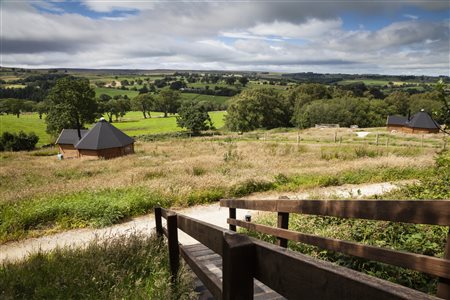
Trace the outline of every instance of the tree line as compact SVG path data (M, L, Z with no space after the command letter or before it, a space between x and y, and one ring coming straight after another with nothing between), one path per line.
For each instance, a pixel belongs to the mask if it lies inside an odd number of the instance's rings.
M244 132L261 128L268 129L280 127L290 127L307 128L319 124L338 124L345 127L356 125L360 127L375 127L384 126L388 115L401 115L406 116L411 113L415 113L423 109L429 113L438 123L450 125L450 102L448 94L445 90L445 85L441 82L436 85L435 91L412 95L399 91L394 92L386 97L374 89L343 86L329 86L315 83L301 84L285 93L276 89L264 87L245 90L230 100L225 121L226 126L233 131Z

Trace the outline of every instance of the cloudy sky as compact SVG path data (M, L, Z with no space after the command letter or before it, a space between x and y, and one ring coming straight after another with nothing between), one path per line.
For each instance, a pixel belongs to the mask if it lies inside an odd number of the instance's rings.
M58 67L75 68L192 69L251 70L289 72L303 72L449 75L450 56L450 8L448 0L387 0L369 1L364 0L266 1L262 0L232 1L172 1L168 0L150 1L109 1L93 0L71 1L41 1L1 0L1 65L34 68Z

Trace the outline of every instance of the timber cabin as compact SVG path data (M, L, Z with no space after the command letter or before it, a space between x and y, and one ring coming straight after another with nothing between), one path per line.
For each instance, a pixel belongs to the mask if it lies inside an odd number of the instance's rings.
M134 153L134 140L130 137L112 125L102 118L94 127L89 130L81 130L81 139L79 139L77 129L63 129L56 142L59 148L59 152L66 158L80 158L95 159L100 158L109 159Z
M439 123L435 122L429 114L422 109L421 111L417 113L409 119L407 117L399 116L388 116L387 121L387 129L401 131L407 133L419 133L423 134L430 133L438 133L440 129Z

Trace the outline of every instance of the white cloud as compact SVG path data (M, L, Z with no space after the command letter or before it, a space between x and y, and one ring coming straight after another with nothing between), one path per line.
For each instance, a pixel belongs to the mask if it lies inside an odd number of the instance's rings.
M407 14L402 15L406 18L410 19L415 20L419 19L419 17L415 15Z
M284 38L297 39L317 38L339 29L342 25L342 20L340 19L323 20L312 18L301 24L295 24L288 22L275 21L271 23L261 23L247 30L252 34L259 36L276 36Z
M97 12L105 13L115 11L124 11L145 10L149 10L153 9L155 5L155 1L123 0L82 0L81 3L91 10Z
M90 9L101 11L140 9L139 15L123 14L119 17L94 19L74 14L53 14L40 12L27 3L19 2L3 2L3 43L2 64L6 66L110 68L130 68L149 69L156 68L264 70L296 72L301 71L369 73L405 73L448 74L449 64L449 29L448 20L440 22L429 22L414 20L393 23L374 32L366 29L344 30L344 20L329 12L337 9L334 1L329 3L330 10L324 10L322 4L317 6L307 3L309 9L300 10L292 3L274 5L264 2L258 4L246 2L232 3L152 2L144 8L137 8L145 2L106 2L91 1L85 3Z

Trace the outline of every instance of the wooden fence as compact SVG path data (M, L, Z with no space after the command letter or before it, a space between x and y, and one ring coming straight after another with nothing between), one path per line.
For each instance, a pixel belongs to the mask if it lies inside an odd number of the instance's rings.
M295 232L288 229L289 214L293 213L352 218L450 226L450 201L446 200L400 201L376 200L239 200L221 200L220 205L229 208L229 230L160 208L155 208L156 228L158 234L168 238L171 271L173 275L177 274L180 254L216 299L253 299L253 278L257 279L281 295L290 299L439 299L432 296L340 266L285 249L289 240L310 244L321 248L423 272L438 277L439 281L437 297L450 299L450 241L448 237L444 258L440 258L382 248ZM178 243L177 229L180 229L222 257L223 267L223 277L222 281L214 274L184 246ZM278 228L253 223L236 219L236 209L256 210L274 212L278 212ZM278 245L274 245L236 233L236 226L272 235L278 237ZM167 219L167 229L162 226L162 218Z

